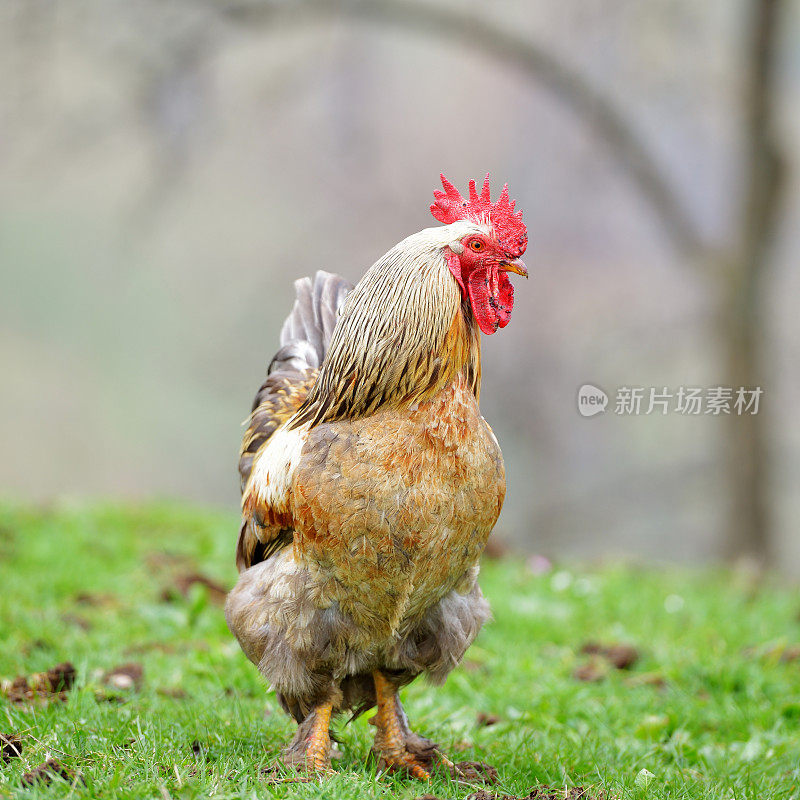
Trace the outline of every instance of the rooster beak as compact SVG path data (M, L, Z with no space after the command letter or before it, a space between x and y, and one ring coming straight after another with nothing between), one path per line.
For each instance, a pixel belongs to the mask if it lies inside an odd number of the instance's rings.
M515 273L528 279L528 271L524 262L520 259L516 259L509 261L502 261L500 264L500 269L506 271Z

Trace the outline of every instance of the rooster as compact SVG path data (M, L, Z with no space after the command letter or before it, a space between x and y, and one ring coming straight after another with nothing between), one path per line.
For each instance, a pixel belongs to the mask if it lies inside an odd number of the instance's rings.
M444 191L435 191L431 212L442 225L410 235L380 258L354 287L338 276L323 272L296 282L297 302L281 331L281 345L257 394L241 450L242 522L236 553L239 578L226 603L226 621L244 651L272 685L282 706L299 725L282 758L288 764L322 774L330 770L332 716L349 710L354 716L376 705L374 746L381 768L427 779L437 757L452 766L431 741L411 731L397 691L423 672L438 684L458 664L490 612L477 582L479 559L504 502L505 472L498 441L480 413L480 333L492 334L509 323L514 295L508 272L528 277L522 260L528 234L505 185L497 202L491 201L488 174L479 194L472 180L467 200L441 175Z

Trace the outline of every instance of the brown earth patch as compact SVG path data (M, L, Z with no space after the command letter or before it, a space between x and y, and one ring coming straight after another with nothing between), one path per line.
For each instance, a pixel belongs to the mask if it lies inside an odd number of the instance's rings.
M54 777L59 777L71 783L77 782L80 778L76 776L74 772L62 766L59 762L54 759L49 759L22 776L22 783L26 786L33 786L37 784L49 784L53 781Z
M73 687L76 676L75 667L69 662L63 662L42 673L35 673L29 676L19 676L12 681L5 682L0 688L7 699L14 703L35 702L48 702L54 700L65 701L67 692Z
M618 643L608 644L602 644L598 642L591 641L584 644L581 649L582 654L601 656L617 669L630 669L639 659L640 655L638 650L631 645Z

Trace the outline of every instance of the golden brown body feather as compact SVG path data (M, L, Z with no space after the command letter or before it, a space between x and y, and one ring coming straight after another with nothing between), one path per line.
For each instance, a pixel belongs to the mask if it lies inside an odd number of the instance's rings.
M432 399L402 413L388 408L365 419L321 424L310 433L293 485L293 517L295 529L295 558L311 567L313 594L321 608L335 601L356 627L347 646L386 647L407 633L430 607L452 590L471 591L475 578L474 568L502 506L505 489L503 463L495 439L479 413L473 395L462 377Z

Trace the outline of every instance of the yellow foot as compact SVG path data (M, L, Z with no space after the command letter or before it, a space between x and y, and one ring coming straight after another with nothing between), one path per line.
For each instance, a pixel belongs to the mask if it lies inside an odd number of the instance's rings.
M377 713L371 721L376 727L375 743L372 750L379 756L379 767L389 772L403 771L420 780L430 780L430 768L436 749L434 743L415 734L410 730L395 687L379 671L373 674L375 683L377 704Z
M332 773L331 764L331 743L329 728L332 711L332 703L328 702L317 706L301 724L291 742L284 752L282 761L287 765L299 770L322 775Z

